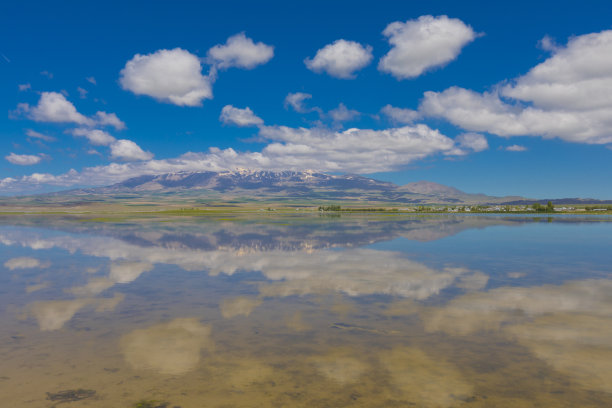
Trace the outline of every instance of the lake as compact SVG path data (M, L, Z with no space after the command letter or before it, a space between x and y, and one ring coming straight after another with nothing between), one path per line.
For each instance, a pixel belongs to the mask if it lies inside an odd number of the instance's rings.
M0 228L0 405L8 407L344 407L612 407L612 216L586 216L373 215L261 214L192 217L90 218L86 216L1 216Z

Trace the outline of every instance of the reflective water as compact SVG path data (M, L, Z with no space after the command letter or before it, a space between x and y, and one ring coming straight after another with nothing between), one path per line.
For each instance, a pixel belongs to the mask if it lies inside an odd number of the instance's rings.
M0 219L0 407L337 407L536 407L612 407L612 218L605 217L385 216L313 216L243 216L122 219L116 222L74 217L5 217Z

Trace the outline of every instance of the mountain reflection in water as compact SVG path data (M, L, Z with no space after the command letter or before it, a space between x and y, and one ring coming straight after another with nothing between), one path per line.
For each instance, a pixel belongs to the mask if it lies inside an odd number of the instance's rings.
M27 217L0 219L0 297L2 374L0 396L12 406L49 407L46 394L68 389L96 389L87 406L132 406L142 400L166 401L171 406L412 406L436 407L473 406L612 406L612 278L609 267L612 256L605 251L612 243L612 224L607 217L492 217L470 216L346 216L334 218L312 216L238 217L232 220L212 218L144 219L116 223L92 222L76 217Z

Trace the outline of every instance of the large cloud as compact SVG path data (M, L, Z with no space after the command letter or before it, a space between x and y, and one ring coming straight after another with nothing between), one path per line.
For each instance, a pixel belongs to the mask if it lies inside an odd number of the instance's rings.
M472 28L460 20L443 16L435 17L426 15L414 20L409 20L404 23L396 22L389 24L383 32L391 45L391 49L379 62L379 70L389 73L399 79L405 79L417 77L429 69L443 65L453 60L457 57L464 46L475 39L477 35Z
M23 113L29 118L35 121L40 122L73 123L83 125L93 125L95 121L79 113L75 107L63 94L55 92L42 92L39 100L37 106L31 106L26 103L20 103L17 108L17 113Z
M426 92L420 107L421 112L430 116L445 118L452 123L467 130L487 132L501 136L541 136L545 138L560 138L567 141L595 144L612 143L612 56L612 30L571 38L565 48L555 48L552 56L509 84L497 86L492 92L479 93L454 86L442 92Z
M355 72L363 68L369 64L373 58L371 46L363 46L357 42L340 39L318 50L314 58L306 58L304 62L309 70L319 73L324 72L330 75L338 78L347 79L351 79L355 77Z
M380 130L352 128L342 132L323 128L294 128L282 126L260 126L259 135L270 142L261 152L238 152L231 148L224 149L210 148L208 152L198 153L187 153L177 158L161 160L148 160L150 154L119 140L110 145L114 157L142 161L137 163L112 163L108 165L87 168L80 172L72 171L58 175L36 173L19 179L10 178L0 179L0 190L17 190L43 184L67 186L74 185L100 185L109 184L139 175L184 171L223 171L244 168L266 170L300 170L317 169L317 171L344 172L363 174L395 170L415 161L438 154L447 155L462 155L478 149L469 149L464 139L456 141L423 124Z
M233 36L229 37L225 44L212 47L208 52L208 62L218 68L223 69L234 67L246 69L252 69L259 65L267 63L274 55L274 47L261 42L255 43L242 32Z
M113 126L118 130L125 129L125 123L120 120L115 113L108 113L103 111L99 111L90 118L78 112L73 103L68 100L62 93L54 92L42 92L37 105L33 106L26 103L20 103L15 111L10 114L18 116L23 115L28 118L37 122L66 123L72 123L84 126ZM28 136L39 138L48 141L52 141L53 139L34 131L30 130L33 134Z
M179 47L171 50L163 49L147 55L136 54L125 66L121 71L120 83L123 88L136 94L150 96L160 101L182 106L200 106L203 99L208 99L212 98L211 78L202 75L202 66L198 57Z

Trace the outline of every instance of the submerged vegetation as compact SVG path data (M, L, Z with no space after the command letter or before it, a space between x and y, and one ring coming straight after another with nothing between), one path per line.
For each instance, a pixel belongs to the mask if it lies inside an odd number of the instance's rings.
M170 404L167 402L163 402L155 400L141 400L132 405L131 408L169 408ZM181 408L177 406L176 406L172 408Z
M47 399L58 403L67 402L72 402L94 397L97 391L88 389L70 389L66 390L59 391L55 393L51 393L47 392Z

